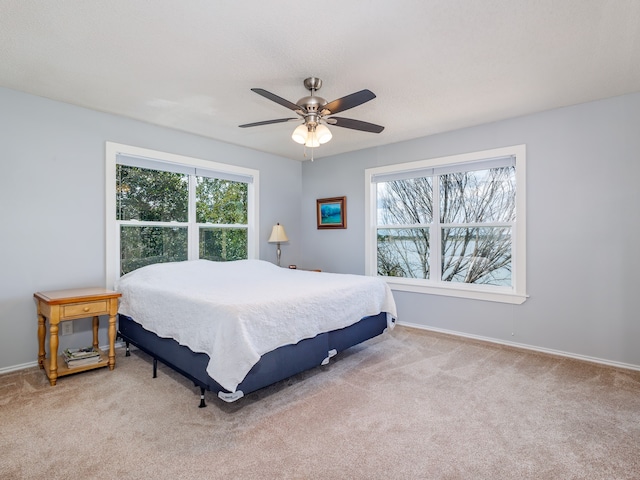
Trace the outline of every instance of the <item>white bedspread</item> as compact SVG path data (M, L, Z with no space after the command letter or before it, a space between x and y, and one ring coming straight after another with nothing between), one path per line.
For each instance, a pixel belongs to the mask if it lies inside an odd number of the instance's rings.
M257 260L244 260L229 262L215 262L202 260L174 263L156 264L141 268L121 277L116 284L116 288L122 295L118 312L130 317L158 336L172 338L196 352L204 352L210 356L207 373L225 389L233 392L262 355L283 345L293 344L321 333L349 326L366 316L386 312L395 319L397 315L395 303L390 288L379 278L358 275L323 273L281 268L268 262Z

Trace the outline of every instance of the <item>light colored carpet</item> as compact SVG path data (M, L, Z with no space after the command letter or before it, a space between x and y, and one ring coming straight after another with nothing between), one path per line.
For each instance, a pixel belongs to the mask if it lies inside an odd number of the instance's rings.
M207 392L208 408L198 409L199 391L187 380L159 363L159 378L152 379L151 358L136 350L128 358L118 349L116 370L101 369L59 379L57 387L50 387L43 372L36 368L0 376L0 479L394 479L640 479L640 373L616 369L439 334L398 327L392 332L342 353L327 366L316 368L227 405Z

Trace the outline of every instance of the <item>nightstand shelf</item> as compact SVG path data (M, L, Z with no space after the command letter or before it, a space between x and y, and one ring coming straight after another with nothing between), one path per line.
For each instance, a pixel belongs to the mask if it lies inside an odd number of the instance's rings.
M38 326L38 361L40 368L44 369L51 385L56 385L57 378L63 376L109 366L110 371L115 368L115 353L116 319L118 304L120 293L102 288L84 288L78 289L43 292L38 292L34 294L37 304ZM106 353L101 351L98 363L68 368L62 355L58 355L58 348L59 340L58 335L60 322L93 317L93 347L98 349L98 339L99 315L109 315L108 335L109 343L109 349ZM45 351L46 325L47 319L49 323L49 359Z
M100 360L94 364L70 368L65 363L63 355L57 355L57 377L68 375L99 368L106 367L108 366L108 354L100 350ZM47 377L51 379L50 360L45 358L41 368L44 368Z

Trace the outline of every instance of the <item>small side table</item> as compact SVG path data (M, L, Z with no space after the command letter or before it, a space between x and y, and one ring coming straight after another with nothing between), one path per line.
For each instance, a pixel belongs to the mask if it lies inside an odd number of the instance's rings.
M45 370L51 386L55 386L58 377L93 369L108 366L111 371L115 368L115 354L116 318L120 293L98 287L42 292L38 292L34 294L37 304L38 328L38 361L40 368ZM109 349L108 354L101 352L100 361L94 364L72 368L68 368L62 356L58 356L58 340L59 322L93 317L93 347L98 348L99 315L109 315L108 333ZM45 345L46 323L49 319L49 354L50 358L46 359Z

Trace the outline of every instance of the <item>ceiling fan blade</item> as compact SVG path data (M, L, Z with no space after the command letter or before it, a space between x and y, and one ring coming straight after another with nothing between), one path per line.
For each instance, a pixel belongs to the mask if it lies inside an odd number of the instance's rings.
M282 123L293 120L300 120L297 118L280 118L282 119L278 119L263 121L240 125L239 126L240 128L244 128L272 124L278 123Z
M329 124L341 127L373 133L381 133L385 127L371 123L353 119L340 117L332 117L326 120Z
M281 105L294 111L301 111L300 106L274 94L263 89L259 88L252 88L251 90L256 93L268 99Z
M364 89L333 101L323 107L323 112L328 109L329 113L325 113L325 115L333 114L341 112L351 108L353 108L376 98L376 95L368 89Z

